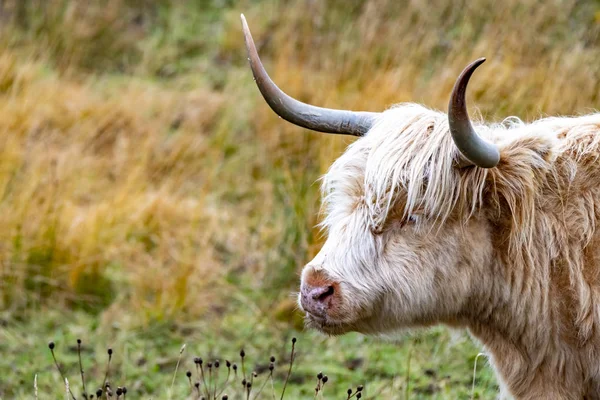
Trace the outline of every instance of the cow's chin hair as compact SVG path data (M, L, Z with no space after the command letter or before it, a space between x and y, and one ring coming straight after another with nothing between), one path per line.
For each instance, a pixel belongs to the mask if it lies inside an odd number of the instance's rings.
M323 319L316 318L309 314L306 314L305 321L305 327L308 329L313 329L330 336L339 336L349 332L353 331L351 325L337 322L333 322Z
M366 331L362 319L358 316L356 320L336 321L330 317L324 318L316 317L306 312L305 319L305 328L309 329L313 329L329 336L340 336L352 332L356 332L368 334L368 328Z

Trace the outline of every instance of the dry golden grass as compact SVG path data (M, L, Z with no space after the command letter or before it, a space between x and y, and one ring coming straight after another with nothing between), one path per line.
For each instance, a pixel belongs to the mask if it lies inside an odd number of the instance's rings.
M62 300L77 301L79 296L93 294L108 301L121 302L138 310L168 314L187 308L201 309L207 292L202 290L220 277L209 238L217 225L224 224L229 216L205 195L216 179L208 170L206 160L212 157L206 131L222 105L221 95L195 89L184 94L137 83L128 83L103 93L104 81L81 84L39 74L22 76L23 66L11 67L14 61L6 52L2 60L3 81L15 81L0 100L3 117L0 123L1 139L1 223L4 228L1 234L5 306L18 307L32 295L43 298L57 291L65 296ZM188 296L190 285L196 295Z
M469 61L485 55L489 59L472 80L470 101L488 121L515 115L530 121L542 115L586 113L599 106L600 72L599 7L595 2L518 0L454 2L338 1L243 1L220 9L213 4L173 1L159 7L156 2L95 1L85 6L75 2L5 2L13 21L5 26L0 56L0 252L0 309L16 311L46 303L88 307L136 323L181 316L196 316L221 307L222 291L260 290L264 297L285 299L296 280L295 272L317 251L323 239L314 227L318 221L318 178L348 143L349 139L308 133L277 118L260 98L246 65L238 14L244 11L271 76L288 94L321 106L378 111L400 101L415 101L444 110L456 76Z

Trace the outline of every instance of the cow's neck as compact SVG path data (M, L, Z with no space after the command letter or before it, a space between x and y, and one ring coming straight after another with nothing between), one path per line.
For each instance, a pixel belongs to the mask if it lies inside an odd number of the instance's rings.
M582 371L582 366L598 344L596 334L582 338L581 330L575 329L574 296L569 289L568 270L563 264L560 257L556 259L536 259L537 263L521 263L516 268L504 241L495 245L497 253L489 270L482 271L480 282L465 312L465 322L472 334L482 342L491 357L491 361L502 378L503 383L517 399L549 398L558 399L570 399L593 398L592 393L597 393L597 383Z

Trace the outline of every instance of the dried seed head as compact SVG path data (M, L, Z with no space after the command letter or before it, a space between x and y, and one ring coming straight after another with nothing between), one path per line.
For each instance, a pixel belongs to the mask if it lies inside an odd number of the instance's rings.
M231 362L228 360L226 360L226 364L227 368L230 368L231 366Z
M124 395L127 394L127 388L124 386L122 389Z
M121 396L123 393L123 391L121 387L118 387L116 391L117 396Z
M272 371L274 370L274 363L270 363L269 366L269 370Z
M55 343L52 341L48 343L48 346L50 350L53 350L55 347Z
M292 339L292 343L294 344L298 341L297 340L294 336Z
M324 373L320 372L317 374L317 377L320 381L323 377L323 374Z
M187 371L186 374L187 377L190 378L191 378L192 374L191 371Z
M107 352L110 357L113 353L113 352L112 348L108 348Z
M363 385L359 385L357 388L357 391L360 392L364 389Z
M208 362L207 365L208 368L212 368L212 362Z
M226 394L222 396L222 400L228 400L228 396Z
M356 396L357 399L359 399L363 396L362 395L359 391Z
M270 358L270 362L274 363L276 360L274 356L271 356Z
M98 398L102 398L101 397L103 393L103 391L101 388L97 389L96 394L97 399Z
M200 364L202 363L202 359L198 357L193 357L195 358L193 360L195 364Z
M325 383L328 381L328 377L326 374L324 377L323 375L322 382Z
M215 368L219 368L220 364L219 360L215 360L214 364Z
M242 349L240 352L240 357L244 358L245 356L245 351Z
M348 395L351 395L352 394L352 390L350 387L347 391Z
M77 344L80 345L82 344L82 340L78 338L77 340Z
M197 390L200 386L200 382L196 382L194 385L196 388Z
M237 368L237 364L233 364L232 368L233 368L234 371L237 371L238 367Z

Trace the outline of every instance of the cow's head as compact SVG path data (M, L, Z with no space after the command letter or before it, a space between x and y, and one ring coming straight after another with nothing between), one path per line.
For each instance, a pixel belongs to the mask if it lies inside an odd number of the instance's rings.
M325 216L323 226L328 234L328 239L317 256L307 264L302 273L299 304L306 313L309 325L329 334L339 334L350 331L377 333L392 331L400 327L457 321L473 296L483 266L490 265L492 243L488 221L480 212L487 173L499 163L500 155L498 148L478 135L469 120L465 104L465 90L472 73L484 60L480 59L467 66L457 80L451 97L448 115L413 104L400 105L382 113L360 112L326 109L299 102L282 92L271 80L262 66L243 15L242 20L249 60L257 85L270 107L283 118L297 125L316 131L360 136L333 165L323 180ZM489 134L485 126L476 126L480 134Z

